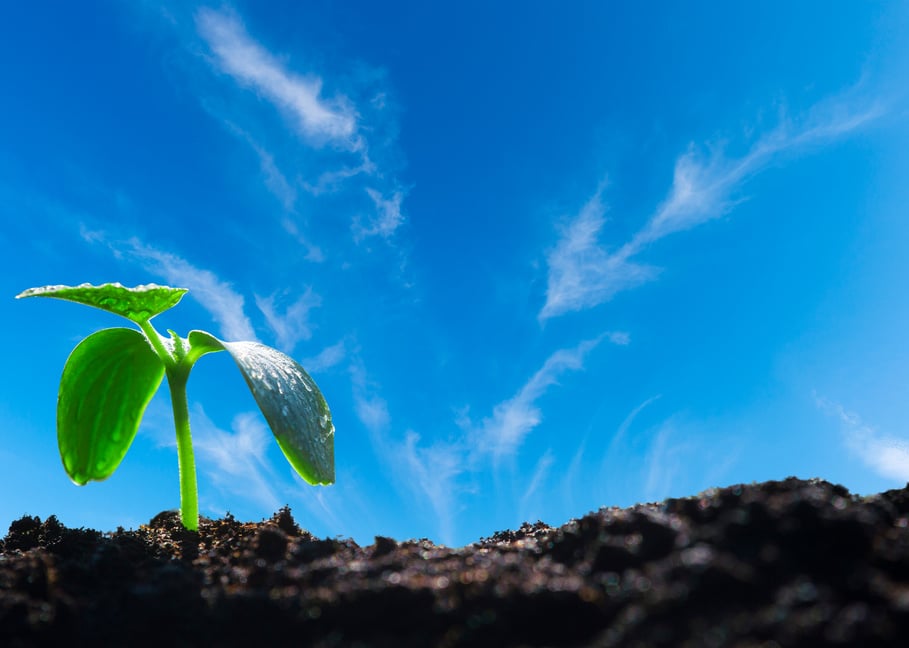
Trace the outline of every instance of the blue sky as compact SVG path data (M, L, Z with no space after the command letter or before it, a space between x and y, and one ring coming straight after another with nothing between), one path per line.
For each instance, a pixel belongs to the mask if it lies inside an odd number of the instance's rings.
M909 160L907 7L900 3L781 2L626 5L605 2L405 3L253 2L211 4L148 2L14 3L0 22L0 249L7 378L0 402L0 529L23 514L57 515L70 526L134 527L179 503L176 450L166 388L153 400L130 452L111 479L76 488L64 473L56 446L54 411L60 371L71 348L97 328L123 325L115 316L55 300L15 301L13 296L27 287L63 283L162 283L191 289L181 305L154 320L160 330L202 328L227 340L258 340L291 354L311 372L331 405L336 429L336 485L312 488L293 474L226 353L202 358L189 384L202 513L258 520L289 503L301 525L322 536L428 538L457 546L537 518L556 525L604 505L626 506L740 482L817 476L869 494L909 482L909 254Z

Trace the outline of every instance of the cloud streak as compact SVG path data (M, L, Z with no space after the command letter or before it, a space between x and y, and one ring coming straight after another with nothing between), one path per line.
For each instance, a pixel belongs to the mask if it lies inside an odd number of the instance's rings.
M286 212L294 211L297 200L297 191L276 163L274 155L257 142L251 135L230 121L226 121L225 125L228 130L247 143L254 151L259 161L260 168L266 188L276 197Z
M221 335L228 340L239 340L258 341L252 325L244 311L245 300L230 284L221 280L211 271L198 268L179 256L145 244L135 237L125 241L111 241L103 231L92 231L81 225L80 236L88 243L106 245L117 258L127 257L138 262L146 271L164 278L168 284L189 289L191 297L201 304L219 326Z
M496 405L490 417L484 418L477 433L477 446L480 452L491 455L496 462L508 455L513 455L530 432L542 422L542 413L537 402L559 379L565 372L582 370L586 355L599 344L603 336L582 342L575 348L556 351L547 359L543 365L513 397Z
M300 189L315 197L325 193L336 193L347 183L360 176L353 194L366 214L355 216L350 225L355 242L371 237L389 239L404 221L401 204L406 194L391 173L378 167L372 156L383 157L394 144L394 136L383 137L384 130L392 127L391 113L386 108L384 88L369 99L363 96L369 84L360 70L358 86L349 88L354 98L338 93L330 97L323 96L323 77L315 73L300 74L290 69L285 60L273 54L250 35L238 14L230 9L202 8L195 13L195 29L212 53L208 58L211 66L283 114L292 128L311 148L320 150L308 171L289 178L277 161L274 152L282 153L281 147L273 143L267 147L230 119L222 119L229 130L249 144L256 153L265 186L281 203L285 212L296 213L301 200ZM313 261L321 260L320 251L306 242ZM370 148L366 133L380 142L377 147ZM306 181L302 176L317 176Z
M538 402L566 373L583 370L587 355L605 339L619 346L630 343L626 332L612 331L582 342L575 347L555 351L518 391L514 396L494 406L492 413L477 425L472 424L463 412L457 425L462 429L462 434L454 440L421 445L419 433L409 430L401 442L390 435L392 424L387 402L376 393L360 360L355 356L350 366L355 413L370 435L371 442L376 453L396 475L405 474L401 481L413 495L431 508L437 521L440 535L444 542L451 544L454 534L460 499L466 490L465 476L480 470L491 461L494 466L516 453L529 433L543 421L543 414ZM526 510L540 497L556 455L549 450L539 460L533 475L521 494L515 493L514 509Z
M342 339L335 344L323 349L315 356L305 359L300 362L309 373L317 373L331 368L341 363L347 355L346 342Z
M901 484L909 482L909 440L882 434L862 421L857 414L846 411L842 405L830 401L824 398L815 396L817 406L826 413L837 417L842 422L845 438L845 442L848 450L879 476Z
M446 544L453 544L458 490L457 478L466 470L466 453L462 444L436 443L428 447L420 446L420 435L413 431L407 431L402 442L390 436L392 425L387 403L376 391L375 386L371 384L361 360L355 356L349 370L352 384L355 414L369 434L371 443L376 454L395 476L405 475L399 482L406 485L406 490L419 501L421 500L431 508L438 525L439 536Z
M675 483L684 472L682 454L686 449L686 445L669 442L675 431L671 423L667 422L661 426L646 455L645 466L644 494L647 499L652 501L669 496Z
M521 521L528 521L534 517L539 517L540 513L534 511L535 498L537 494L541 489L549 474L550 469L555 461L555 456L550 448L539 458L530 481L520 499L519 510L519 517Z
M612 254L599 245L598 239L605 222L606 207L603 201L605 183L601 183L597 191L583 207L576 217L562 228L560 238L547 257L549 269L546 302L538 317L543 320L571 311L584 310L609 300L619 291L629 289L653 279L659 273L656 268L629 262L633 251L628 245Z
M443 443L438 443L428 447L418 447L419 435L412 431L407 434L399 455L409 473L408 483L418 495L426 498L432 508L438 522L440 536L443 542L450 545L454 542L454 524L457 502L457 478L464 471L463 452L457 447Z
M549 270L545 304L538 315L541 321L571 312L588 309L610 300L616 293L636 287L657 277L659 269L631 261L648 245L668 235L693 228L728 213L739 201L734 194L748 179L761 171L783 154L801 151L833 140L856 130L880 116L883 110L876 106L862 110L853 109L842 99L822 103L815 107L800 126L786 120L757 141L745 155L737 158L725 157L721 149L715 149L705 157L693 146L676 160L672 184L667 195L641 230L620 247L611 251L600 244L599 237L606 221L603 195L606 184L602 183L576 216L561 228L559 239L547 256Z
M169 284L190 289L190 295L202 305L219 325L222 336L229 340L241 340L258 341L251 323L244 312L245 299L233 289L230 284L221 280L211 271L197 268L184 259L171 253L162 251L142 243L137 238L132 238L126 244L127 252L142 263L148 271L163 277Z
M402 191L395 191L388 197L383 196L379 191L368 187L366 191L373 203L377 214L372 218L368 225L364 225L358 221L353 224L354 238L358 241L370 236L378 236L388 239L405 220L401 212L401 204L404 198Z
M391 419L388 409L387 402L376 393L368 378L367 372L360 358L355 356L349 368L353 390L354 408L356 416L370 433L374 448L380 454L384 449L384 440L382 435L390 429Z
M275 294L268 297L255 296L256 304L265 317L269 326L275 334L279 348L286 353L291 353L300 340L309 340L312 336L312 332L309 315L311 310L320 306L322 302L321 297L313 292L310 286L300 297L286 308L283 314L278 312Z
M354 150L361 148L362 143L356 135L357 123L355 112L344 96L328 100L321 97L322 81L319 77L304 78L290 72L264 48L249 36L242 22L233 12L203 8L196 13L196 23L198 31L208 44L216 59L217 66L240 84L251 88L292 116L300 133L317 143L330 143Z
M250 412L237 415L232 422L232 433L218 429L206 415L203 409L197 404L194 408L193 417L194 433L193 446L210 479L222 491L253 501L267 510L275 511L280 505L280 499L270 485L274 481L266 455L270 435L257 415Z

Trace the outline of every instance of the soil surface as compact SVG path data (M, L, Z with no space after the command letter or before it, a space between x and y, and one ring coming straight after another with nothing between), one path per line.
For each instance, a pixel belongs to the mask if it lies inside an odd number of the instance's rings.
M458 646L909 646L909 487L862 498L826 481L791 479L713 489L693 497L623 508L604 508L555 529L537 521L454 550L425 540L398 541L380 537L364 548L350 540L320 539L299 528L287 508L261 523L203 519L198 533L184 531L175 512L161 513L140 529L110 533L66 528L53 518L24 517L14 522L0 545L0 645L157 646Z

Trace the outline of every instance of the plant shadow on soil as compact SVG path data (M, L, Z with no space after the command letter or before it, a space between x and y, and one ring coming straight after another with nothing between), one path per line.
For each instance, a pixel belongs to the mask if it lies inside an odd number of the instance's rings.
M53 515L44 521L28 515L14 522L0 545L0 645L187 646L295 645L316 647L499 646L894 646L909 636L909 487L860 498L826 481L790 479L707 490L699 495L621 509L604 508L555 529L537 521L454 550L425 540L397 541L379 536L366 548L344 539L320 539L299 528L287 507L262 523L202 519L198 533L183 529L175 512L163 512L135 531L119 529L113 533L65 528Z

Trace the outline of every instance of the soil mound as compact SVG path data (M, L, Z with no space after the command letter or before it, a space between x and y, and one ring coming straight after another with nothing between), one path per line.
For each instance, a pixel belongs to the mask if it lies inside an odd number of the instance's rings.
M287 508L261 523L203 519L198 533L184 531L175 512L163 512L138 529L108 533L63 527L53 515L45 520L26 516L14 522L0 545L0 646L70 645L83 646L231 646L252 645L332 647L483 646L899 646L909 638L909 487L862 498L826 481L790 479L709 490L696 496L620 509L604 508L556 528L537 521L454 550L425 540L398 541L382 537L364 548L350 540L320 539L299 528Z

